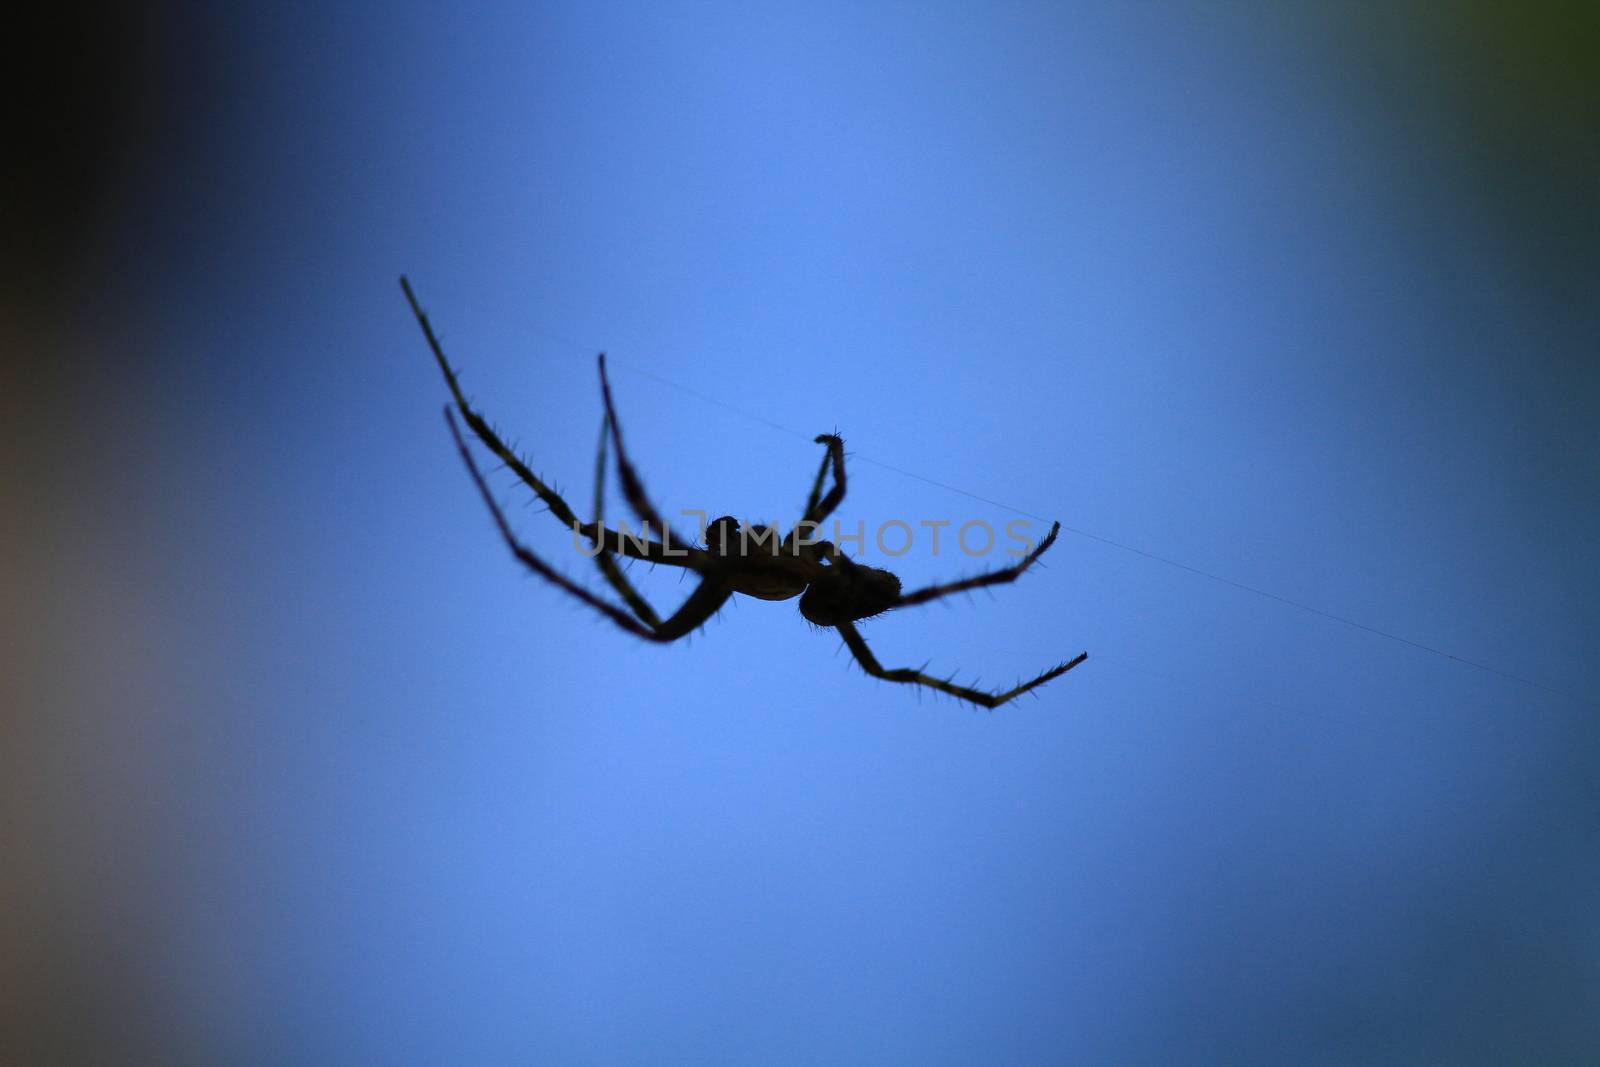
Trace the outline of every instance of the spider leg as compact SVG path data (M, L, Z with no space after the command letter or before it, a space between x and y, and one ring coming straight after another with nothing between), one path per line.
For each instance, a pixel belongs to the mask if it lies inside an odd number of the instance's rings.
M642 482L627 455L615 410L606 370L605 355L600 353L598 363L604 405L611 438L616 450L617 466L625 498L636 516L642 523L659 530L666 543L680 548L689 545L689 541L678 536L660 515L648 498Z
M815 443L827 445L827 449L810 493L801 522L818 524L828 517L843 499L846 491L846 481L842 438L826 434L815 437ZM822 487L830 465L833 472L834 484L826 496L822 496Z
M1061 527L1058 521L1053 525L1049 534L1026 556L1015 565L954 582L929 586L903 595L891 606L898 608L927 602L956 593L985 586L1012 582L1039 558L1054 542Z
M562 497L541 481L521 459L506 445L478 412L474 410L463 394L456 375L444 354L425 313L421 308L406 278L401 276L401 286L448 386L457 408L478 439L520 479L534 491L563 525L572 528L580 524Z
M883 668L853 623L845 622L836 627L856 660L868 674L884 680L925 686L990 709L997 707L1060 676L1086 660L1088 653L1083 653L1044 672L1029 681L1004 692L990 692L957 685L952 682L930 676L911 668L889 669Z
M670 551L662 544L642 539L636 540L606 529L600 523L580 523L563 498L536 476L521 458L504 443L487 422L469 403L461 390L458 380L406 278L401 276L401 286L448 386L456 408L478 439L525 484L535 492L558 521L608 551L643 559L652 563L686 567L699 571L705 569L705 553L679 544Z
M458 449L503 538L515 557L531 570L601 613L625 631L652 642L667 643L683 637L708 621L732 595L732 591L719 575L706 575L677 612L664 621L654 625L642 624L614 605L604 601L553 568L517 539L471 455L457 425L450 407L446 406L445 415Z
M653 629L660 627L660 620L653 609L627 578L616 561L615 556L602 545L595 556L597 566L610 585L623 599L638 618ZM596 523L603 523L605 472L607 455L606 451L610 419L603 417L597 452L593 506L592 512Z

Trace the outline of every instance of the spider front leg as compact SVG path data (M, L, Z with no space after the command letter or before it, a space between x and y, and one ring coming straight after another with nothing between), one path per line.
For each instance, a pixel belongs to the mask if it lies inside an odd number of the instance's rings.
M601 543L594 557L598 568L607 581L640 620L653 629L660 627L660 621L653 609L627 578L613 555ZM603 523L605 475L607 454L606 450L609 428L609 418L603 417L597 452L594 493L592 513L596 524Z
M454 370L448 361L425 313L421 308L406 277L402 275L400 284L440 369L457 408L478 439L522 481L537 494L555 517L565 526L572 528L579 526L578 520L562 497L538 478L520 457L505 444L479 412L474 409L463 394Z
M678 536L660 515L648 498L642 482L629 459L622 438L619 422L616 415L606 369L605 353L598 355L598 362L605 413L610 430L610 438L616 449L618 470L624 496L638 519L647 526L653 525L660 532L666 544L680 548L686 547L690 542Z
M699 550L680 545L669 551L667 546L645 539L636 542L596 523L580 523L564 499L535 475L527 465L495 432L484 417L472 407L463 394L454 370L447 359L426 315L417 300L407 278L402 275L400 284L446 382L458 411L480 441L526 485L532 489L558 521L607 551L644 559L650 562L702 570L705 554Z
M636 620L620 609L596 596L552 567L518 540L478 468L456 424L452 410L446 406L445 416L458 449L503 538L515 557L529 569L601 613L622 629L643 639L659 643L675 641L700 627L716 613L732 594L725 577L715 570L702 574L700 584L675 613L664 621L651 625Z
M909 668L889 669L883 668L853 623L845 622L836 627L858 663L871 676L894 682L922 685L990 709L997 707L1058 677L1086 660L1088 653L1083 653L1044 672L1029 681L1004 692L990 692L957 685L950 681L933 677Z

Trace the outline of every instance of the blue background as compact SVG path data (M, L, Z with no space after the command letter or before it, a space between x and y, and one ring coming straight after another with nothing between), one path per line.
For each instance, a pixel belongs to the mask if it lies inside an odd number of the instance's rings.
M31 241L12 246L8 463L5 802L11 861L0 956L12 1029L31 1059L251 1063L1585 1063L1600 1057L1600 680L1594 663L1600 495L1596 18L1583 4L1502 13L1486 5L1289 12L1270 5L508 5L498 11L410 4L124 14L63 68L95 90L61 117L91 149L40 180ZM586 512L600 412L593 353L606 349L628 440L658 504L790 522L819 459L811 435L838 428L853 453L843 523L1057 517L1070 528L1037 571L995 594L892 614L863 627L882 661L1004 684L1087 648L1088 664L995 714L866 678L789 604L736 603L695 640L657 649L621 633L509 560L445 435L442 384L395 282L408 271L474 398ZM493 482L533 545L600 590L567 536L500 472ZM986 565L921 538L905 557L862 556L920 585ZM1150 553L1497 669L1494 674L1139 554ZM631 572L667 608L689 587L641 565Z

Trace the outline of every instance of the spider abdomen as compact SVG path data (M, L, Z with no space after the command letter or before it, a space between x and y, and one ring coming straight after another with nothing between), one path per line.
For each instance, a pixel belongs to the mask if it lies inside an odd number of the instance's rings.
M836 565L829 568L826 575L814 581L801 597L799 606L802 616L818 626L836 626L842 622L858 621L881 613L898 601L901 590L900 580L893 574L885 570L853 564Z

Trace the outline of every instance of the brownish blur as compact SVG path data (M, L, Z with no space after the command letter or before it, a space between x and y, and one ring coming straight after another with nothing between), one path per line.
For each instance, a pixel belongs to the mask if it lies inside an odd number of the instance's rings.
M2 184L7 224L0 245L0 424L5 425L4 505L0 507L0 810L4 811L0 915L0 1058L9 1063L184 1062L195 1049L168 991L150 974L151 947L173 936L149 921L172 878L170 832L163 824L162 768L170 758L157 729L180 647L176 631L151 614L172 561L153 548L159 490L143 514L131 513L158 458L143 446L140 403L156 390L119 328L118 277L136 266L118 244L121 218L138 209L141 170L160 160L178 123L170 9L66 3L22 6L8 14L5 98L11 108Z

